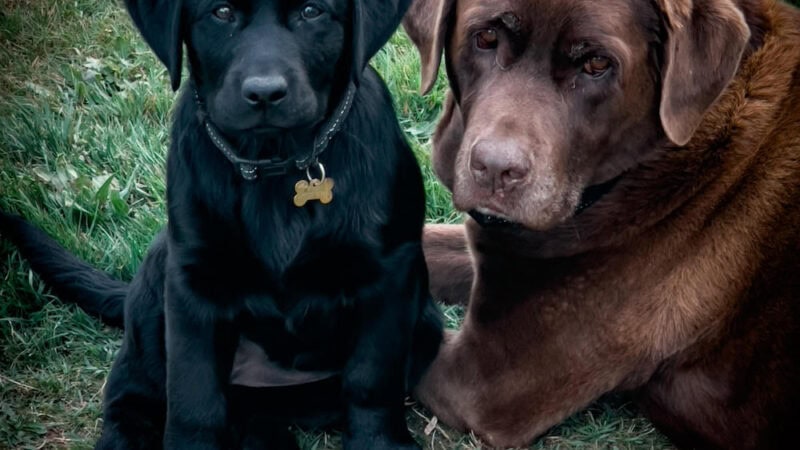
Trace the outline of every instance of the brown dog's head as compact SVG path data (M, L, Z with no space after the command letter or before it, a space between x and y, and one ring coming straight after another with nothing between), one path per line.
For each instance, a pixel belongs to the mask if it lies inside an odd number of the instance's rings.
M451 189L456 208L505 219L535 230L549 229L574 215L585 188L614 179L667 141L679 146L688 143L706 113L736 73L750 33L742 13L733 0L415 0L403 25L421 52L424 92L432 87L444 51L451 90L434 142L434 166L438 176Z

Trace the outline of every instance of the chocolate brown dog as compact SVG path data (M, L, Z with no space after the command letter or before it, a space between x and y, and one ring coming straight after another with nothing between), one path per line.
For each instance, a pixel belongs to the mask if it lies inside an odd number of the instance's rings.
M609 391L633 391L652 420L679 445L698 448L775 448L787 442L798 419L800 396L800 95L800 12L786 4L770 0L417 0L404 25L423 55L423 91L432 87L443 51L451 90L434 142L434 166L439 177L452 192L455 206L471 215L465 226L430 226L425 237L434 294L445 301L470 303L461 331L449 337L417 393L445 423L471 429L493 446L525 445L557 423Z

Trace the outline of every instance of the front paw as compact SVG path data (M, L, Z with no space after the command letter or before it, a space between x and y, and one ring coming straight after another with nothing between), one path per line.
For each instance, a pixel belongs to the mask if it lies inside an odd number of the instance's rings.
M421 450L421 447L412 439L410 435L402 441L393 440L389 437L384 435L380 436L376 436L360 435L362 436L345 437L343 443L344 450Z
M223 439L220 433L208 431L180 432L168 428L165 432L163 443L164 450L218 450L231 448L227 439Z

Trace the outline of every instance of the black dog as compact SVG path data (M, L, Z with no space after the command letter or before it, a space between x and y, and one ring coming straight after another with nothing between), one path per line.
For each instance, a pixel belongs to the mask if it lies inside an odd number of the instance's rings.
M169 70L174 88L180 85L183 45L187 48L191 75L176 107L167 170L168 228L155 240L134 281L127 287L77 260L42 233L15 216L0 216L0 231L17 243L32 265L64 300L74 302L116 325L124 319L125 338L106 388L104 427L98 448L220 448L296 445L286 434L287 422L319 424L343 418L345 449L416 448L404 421L404 395L436 354L442 326L428 293L427 274L420 243L424 214L424 193L419 169L398 125L386 87L366 62L390 38L410 0L310 0L255 0L247 2L127 0L127 9L146 40Z

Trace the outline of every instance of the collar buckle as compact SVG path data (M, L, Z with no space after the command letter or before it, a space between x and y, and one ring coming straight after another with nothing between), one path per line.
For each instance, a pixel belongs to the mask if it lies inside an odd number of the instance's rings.
M258 168L254 165L244 163L246 164L240 164L239 167L240 172L243 178L248 181L255 181L258 177Z

